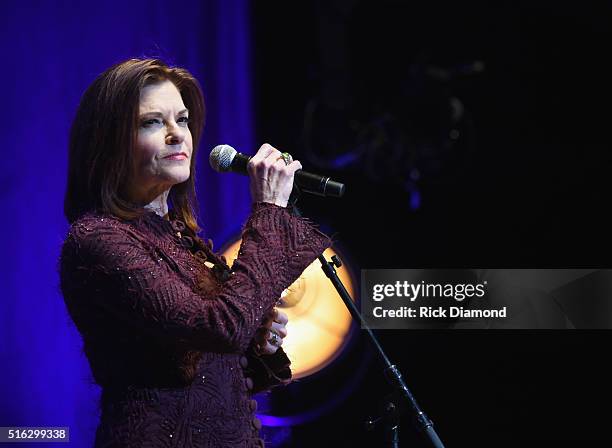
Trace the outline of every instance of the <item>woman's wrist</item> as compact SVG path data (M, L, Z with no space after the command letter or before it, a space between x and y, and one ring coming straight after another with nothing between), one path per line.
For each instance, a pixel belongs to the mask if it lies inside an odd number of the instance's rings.
M286 200L283 204L282 201L275 201L277 202L263 200L259 200L253 201L251 205L255 208L256 207L261 204L274 205L277 207L283 208L287 208L287 202Z
M264 200L260 202L263 202L268 203L274 205L284 208L286 208L288 200L283 200L277 199L275 200Z

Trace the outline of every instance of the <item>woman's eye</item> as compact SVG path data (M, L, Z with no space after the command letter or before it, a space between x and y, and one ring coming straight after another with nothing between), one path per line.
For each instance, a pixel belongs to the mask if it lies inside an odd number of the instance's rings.
M142 121L141 126L146 128L149 127L162 124L162 121L159 119L149 119Z
M183 124L188 124L189 122L189 117L185 116L178 118L177 122Z

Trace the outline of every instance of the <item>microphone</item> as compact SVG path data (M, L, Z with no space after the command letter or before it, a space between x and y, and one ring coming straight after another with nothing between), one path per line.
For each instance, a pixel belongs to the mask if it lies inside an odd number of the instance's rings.
M310 173L302 170L297 170L294 175L294 182L300 189L303 192L325 197L335 197L339 198L343 196L345 189L344 184L332 180L328 177ZM209 161L212 168L216 171L221 173L226 172L233 172L247 175L247 164L252 157L238 152L233 147L224 144L216 146L211 152L209 156Z

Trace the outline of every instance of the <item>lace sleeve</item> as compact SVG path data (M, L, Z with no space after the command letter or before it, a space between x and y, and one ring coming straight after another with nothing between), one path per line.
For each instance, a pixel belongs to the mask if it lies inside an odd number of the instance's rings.
M256 204L243 232L243 242L229 279L222 283L214 295L199 295L171 269L167 261L159 258L152 246L126 223L112 219L88 218L77 221L72 227L63 249L61 263L61 284L67 303L92 306L156 336L177 338L200 350L244 353L266 310L273 306L283 290L330 244L329 238L320 232L304 219L291 216L286 209L269 204Z
M276 386L285 385L289 384L292 379L291 362L284 350L280 347L273 355L258 355L251 344L246 353L249 369L247 375L252 378L254 383L252 393L255 394L272 388Z

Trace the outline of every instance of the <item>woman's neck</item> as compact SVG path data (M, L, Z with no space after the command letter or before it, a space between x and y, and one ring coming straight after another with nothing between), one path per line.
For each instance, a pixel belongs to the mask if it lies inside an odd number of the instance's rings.
M170 190L166 190L152 201L144 206L144 208L152 211L164 218L167 218L168 214L168 210L167 199L169 191Z

